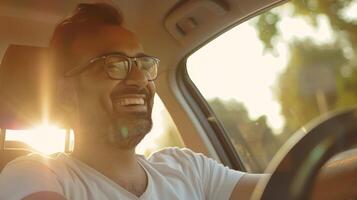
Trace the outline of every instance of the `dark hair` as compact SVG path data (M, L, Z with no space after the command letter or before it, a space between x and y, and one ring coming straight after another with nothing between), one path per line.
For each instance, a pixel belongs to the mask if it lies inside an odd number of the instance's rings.
M69 50L70 47L77 35L90 31L90 28L96 25L121 25L123 21L122 15L118 9L108 4L103 3L89 4L84 3L78 5L74 11L71 16L65 19L57 25L54 31L50 44L51 53L52 61L56 69L60 74L77 64L75 62L71 57Z

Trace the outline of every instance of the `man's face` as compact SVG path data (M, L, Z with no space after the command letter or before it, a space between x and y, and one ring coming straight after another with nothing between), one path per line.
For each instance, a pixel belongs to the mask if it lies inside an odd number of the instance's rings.
M153 81L148 81L144 74L134 62L128 75L125 80L113 80L108 77L103 67L104 61L99 60L90 66L80 74L74 77L75 88L77 95L77 99L78 117L77 121L79 128L80 138L87 137L103 140L120 148L131 148L136 146L140 141L150 130L152 126L152 121L151 116L155 91L155 87ZM123 28L118 26L99 26L94 28L89 32L84 33L76 38L71 48L72 56L77 59L78 63L85 63L94 58L113 53L119 53L131 57L136 57L143 54L143 49L134 34ZM90 135L86 135L86 131L95 134L94 136Z

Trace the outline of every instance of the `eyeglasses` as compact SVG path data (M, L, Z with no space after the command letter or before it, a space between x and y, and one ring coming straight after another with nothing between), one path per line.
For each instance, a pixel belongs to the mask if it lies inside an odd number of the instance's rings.
M133 64L135 61L136 66L143 72L146 78L150 81L157 79L159 59L155 57L149 56L130 57L120 54L109 54L111 55L106 55L91 59L87 64L75 67L64 74L65 77L70 77L80 73L90 66L91 64L100 60L104 60L104 68L109 78L117 80L124 80L127 76L131 70Z

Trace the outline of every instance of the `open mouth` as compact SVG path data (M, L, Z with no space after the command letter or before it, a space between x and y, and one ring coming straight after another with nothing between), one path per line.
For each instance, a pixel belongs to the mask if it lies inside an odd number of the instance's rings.
M147 112L147 106L146 99L146 95L138 94L125 94L127 95L122 95L117 97L112 100L116 109L121 112Z
M119 99L119 102L120 106L132 106L141 105L145 105L145 100L142 98L121 98L123 99Z

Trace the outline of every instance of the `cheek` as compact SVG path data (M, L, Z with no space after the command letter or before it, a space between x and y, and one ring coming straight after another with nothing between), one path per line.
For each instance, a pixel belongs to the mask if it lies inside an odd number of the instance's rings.
M110 83L105 86L100 88L98 88L98 95L102 104L103 107L104 105L106 109L112 110L113 106L112 104L111 95L115 87L116 83L110 84Z
M99 101L102 112L103 111L108 114L108 113L112 113L113 109L112 100L111 102L110 98L103 96L102 96Z
M110 80L111 79L102 80L104 79L99 80L99 76L97 80L92 77L84 76L82 78L81 86L80 90L82 95L81 94L82 99L83 99L89 103L89 101L92 105L92 108L90 109L94 109L99 102L100 106L101 107L106 109L111 109L112 107L110 96L110 95L118 81Z

